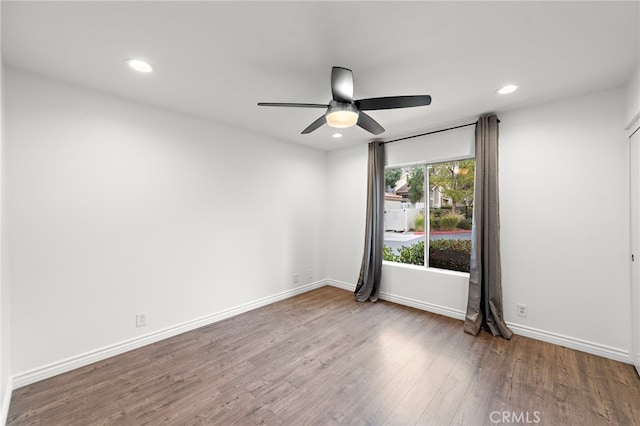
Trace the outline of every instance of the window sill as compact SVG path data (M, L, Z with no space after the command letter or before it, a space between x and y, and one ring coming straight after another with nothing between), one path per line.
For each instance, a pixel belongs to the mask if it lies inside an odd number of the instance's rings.
M446 275L462 277L469 278L470 274L466 272L455 271L437 268L433 268L419 265L407 264L396 262L387 261L383 261L383 266L387 266L425 271Z

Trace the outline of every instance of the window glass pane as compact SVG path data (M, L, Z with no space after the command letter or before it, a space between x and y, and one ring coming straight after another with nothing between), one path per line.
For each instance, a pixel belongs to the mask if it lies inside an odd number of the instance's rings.
M471 159L432 164L428 166L429 198L429 250L428 263L429 267L465 272L469 272L471 244L471 232L473 209L473 199L475 168L475 161Z
M413 166L414 167L385 169L385 186L384 221L385 227L383 260L409 264L425 265L425 232L426 228L425 219L425 165Z
M475 168L475 161L470 159L399 168L385 169L385 186L384 220L385 226L383 260L418 265L427 265L432 268L469 272ZM428 249L425 257L425 245Z

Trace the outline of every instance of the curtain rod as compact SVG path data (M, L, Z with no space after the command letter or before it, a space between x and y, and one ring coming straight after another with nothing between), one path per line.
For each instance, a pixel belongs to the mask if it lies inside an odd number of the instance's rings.
M379 142L384 145L384 144L391 143L422 136L448 131L477 124L477 120L476 122L469 123L453 127L438 130L419 134L405 137L388 141Z

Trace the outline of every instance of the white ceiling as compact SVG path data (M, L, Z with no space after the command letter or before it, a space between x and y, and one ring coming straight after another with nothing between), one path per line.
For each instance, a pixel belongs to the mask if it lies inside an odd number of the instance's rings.
M640 2L517 2L162 2L2 2L2 52L5 65L44 74L98 90L211 119L284 140L328 150L373 140L373 136L358 127L346 129L342 140L331 139L332 129L326 126L307 136L299 132L323 113L320 109L258 108L257 101L327 103L330 99L330 69L335 65L353 69L356 99L381 96L428 94L434 99L430 107L369 112L387 130L379 138L385 140L475 118L480 114L506 110L625 85L639 59ZM123 61L128 58L145 58L157 68L152 75L134 74ZM520 90L509 96L498 96L494 90L511 81L522 85Z

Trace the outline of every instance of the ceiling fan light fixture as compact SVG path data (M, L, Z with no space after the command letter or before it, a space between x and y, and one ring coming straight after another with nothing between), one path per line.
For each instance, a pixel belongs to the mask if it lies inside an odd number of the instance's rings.
M359 114L358 111L350 110L343 110L341 109L332 111L326 115L326 119L327 123L330 127L337 128L346 128L354 126L357 123Z

